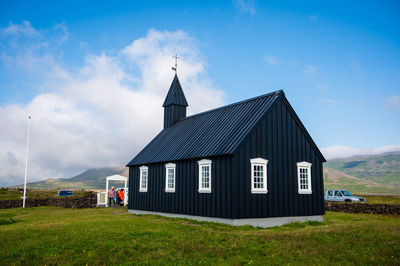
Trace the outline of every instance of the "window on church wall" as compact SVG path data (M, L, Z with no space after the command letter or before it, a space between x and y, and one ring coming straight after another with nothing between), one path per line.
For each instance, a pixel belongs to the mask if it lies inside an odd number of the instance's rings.
M212 184L211 179L212 181L212 169L211 167L212 161L207 159L203 159L203 160L198 161L199 169L199 190L197 190L201 193L211 193L211 188Z
M267 168L268 160L261 158L253 158L255 159L250 159L251 167L251 192L254 193L264 193L264 194L268 192L267 187Z
M140 174L139 191L142 192L147 192L148 182L148 168L147 166L143 166L139 168L140 170Z
M169 164L165 164L166 170L166 183L165 191L168 192L175 192L175 189L176 165L172 163L167 163Z
M202 175L201 178L201 189L209 189L210 187L210 166L206 165L201 166L202 169L201 170Z
M312 164L308 162L302 161L304 162L299 162L297 163L298 185L298 193L301 194L310 194L312 193L311 186L311 168Z

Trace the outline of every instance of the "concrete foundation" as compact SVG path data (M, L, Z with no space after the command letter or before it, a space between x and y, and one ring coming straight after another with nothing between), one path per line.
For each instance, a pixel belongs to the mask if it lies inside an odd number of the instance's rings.
M232 219L212 217L198 216L179 214L172 213L156 212L139 210L129 209L129 213L136 214L146 214L157 215L175 218L182 218L191 219L199 221L204 221L222 223L231 225L235 226L250 225L256 227L260 227L264 228L276 226L280 226L286 224L297 222L315 221L322 222L324 221L324 215L304 216L281 217L261 218L237 219Z

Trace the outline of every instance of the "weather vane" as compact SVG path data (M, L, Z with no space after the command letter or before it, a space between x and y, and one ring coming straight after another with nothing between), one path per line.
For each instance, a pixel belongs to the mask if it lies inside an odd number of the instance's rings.
M177 73L177 61L179 58L177 55L177 54L174 56L173 57L175 60L175 67L172 67L172 70L176 72L174 73Z

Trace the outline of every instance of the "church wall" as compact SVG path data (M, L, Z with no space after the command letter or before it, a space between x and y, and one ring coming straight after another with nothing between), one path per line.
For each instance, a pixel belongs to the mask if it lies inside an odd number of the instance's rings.
M234 218L284 217L289 216L296 216L319 215L324 214L323 181L322 162L302 129L291 113L287 102L281 101L277 102L243 142L234 155L233 160L235 179L239 183L234 192L237 206L234 213ZM259 157L268 159L267 170L267 194L251 194L251 166L250 159ZM312 163L311 172L311 178L312 194L298 194L297 162L306 161Z
M184 160L147 164L148 169L148 192L139 192L139 165L129 167L129 209L190 215L238 219L245 218L280 217L321 215L325 213L324 205L323 170L323 158L283 94L280 99L273 105L245 138L233 154L229 155L202 158L191 160ZM250 159L259 157L268 159L267 170L267 186L268 192L264 194L251 194L251 169ZM211 193L198 193L198 163L200 159L212 159L212 166ZM297 162L306 161L312 164L311 171L311 180L312 194L298 194ZM176 163L175 193L165 192L166 173L165 168L165 163ZM170 109L166 108L166 120L172 114Z
M212 160L211 193L198 193L198 160L189 160L175 161L176 166L175 189L175 193L165 192L166 173L165 168L165 164L170 162L151 164L145 165L149 168L148 187L147 192L139 192L139 185L140 179L139 166L134 166L129 168L129 189L130 195L128 204L130 209L183 214L201 216L232 218L232 204L233 192L232 173L232 156L217 156L219 157L207 158Z

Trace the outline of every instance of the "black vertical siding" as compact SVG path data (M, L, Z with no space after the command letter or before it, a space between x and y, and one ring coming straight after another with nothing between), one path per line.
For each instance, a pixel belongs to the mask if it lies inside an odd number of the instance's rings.
M131 166L129 170L129 208L141 210L227 218L247 218L319 215L324 214L323 183L323 161L314 148L312 141L294 116L294 112L285 100L281 100L274 104L243 141L233 155L217 156L208 159L212 159L212 193L198 193L198 165L197 160L183 160L175 161L176 167L176 193L165 193L165 163L157 163L149 164L148 192L139 192L139 166ZM251 194L251 168L250 159L259 157L267 159L267 194ZM312 163L311 176L312 194L298 194L297 162L306 161ZM166 110L167 120L176 115L185 115L182 110L177 110L183 113L172 114L172 110Z
M164 108L164 128L166 128L170 127L176 123L176 122L182 118L186 117L186 106L172 104L165 107Z
M324 214L323 187L322 162L314 150L312 145L300 126L295 119L290 109L285 102L281 101L272 107L270 112L262 119L245 140L234 155L234 170L238 172L239 195L238 214L237 218L279 217L284 216L296 216L319 215ZM250 159L260 157L268 160L267 171L267 182L268 194L251 194L251 184ZM306 161L312 163L311 174L311 178L312 194L298 194L297 162Z
M148 175L148 188L147 192L139 192L140 173L139 166L134 166L129 168L129 190L130 194L129 201L129 209L185 214L203 216L231 218L232 212L232 195L231 190L232 178L230 175L232 172L232 156L222 156L215 158L206 158L212 160L212 166L211 193L198 193L198 165L197 160L185 160L174 162L176 166L175 193L165 192L166 173L164 163L153 164L145 165L149 168Z

